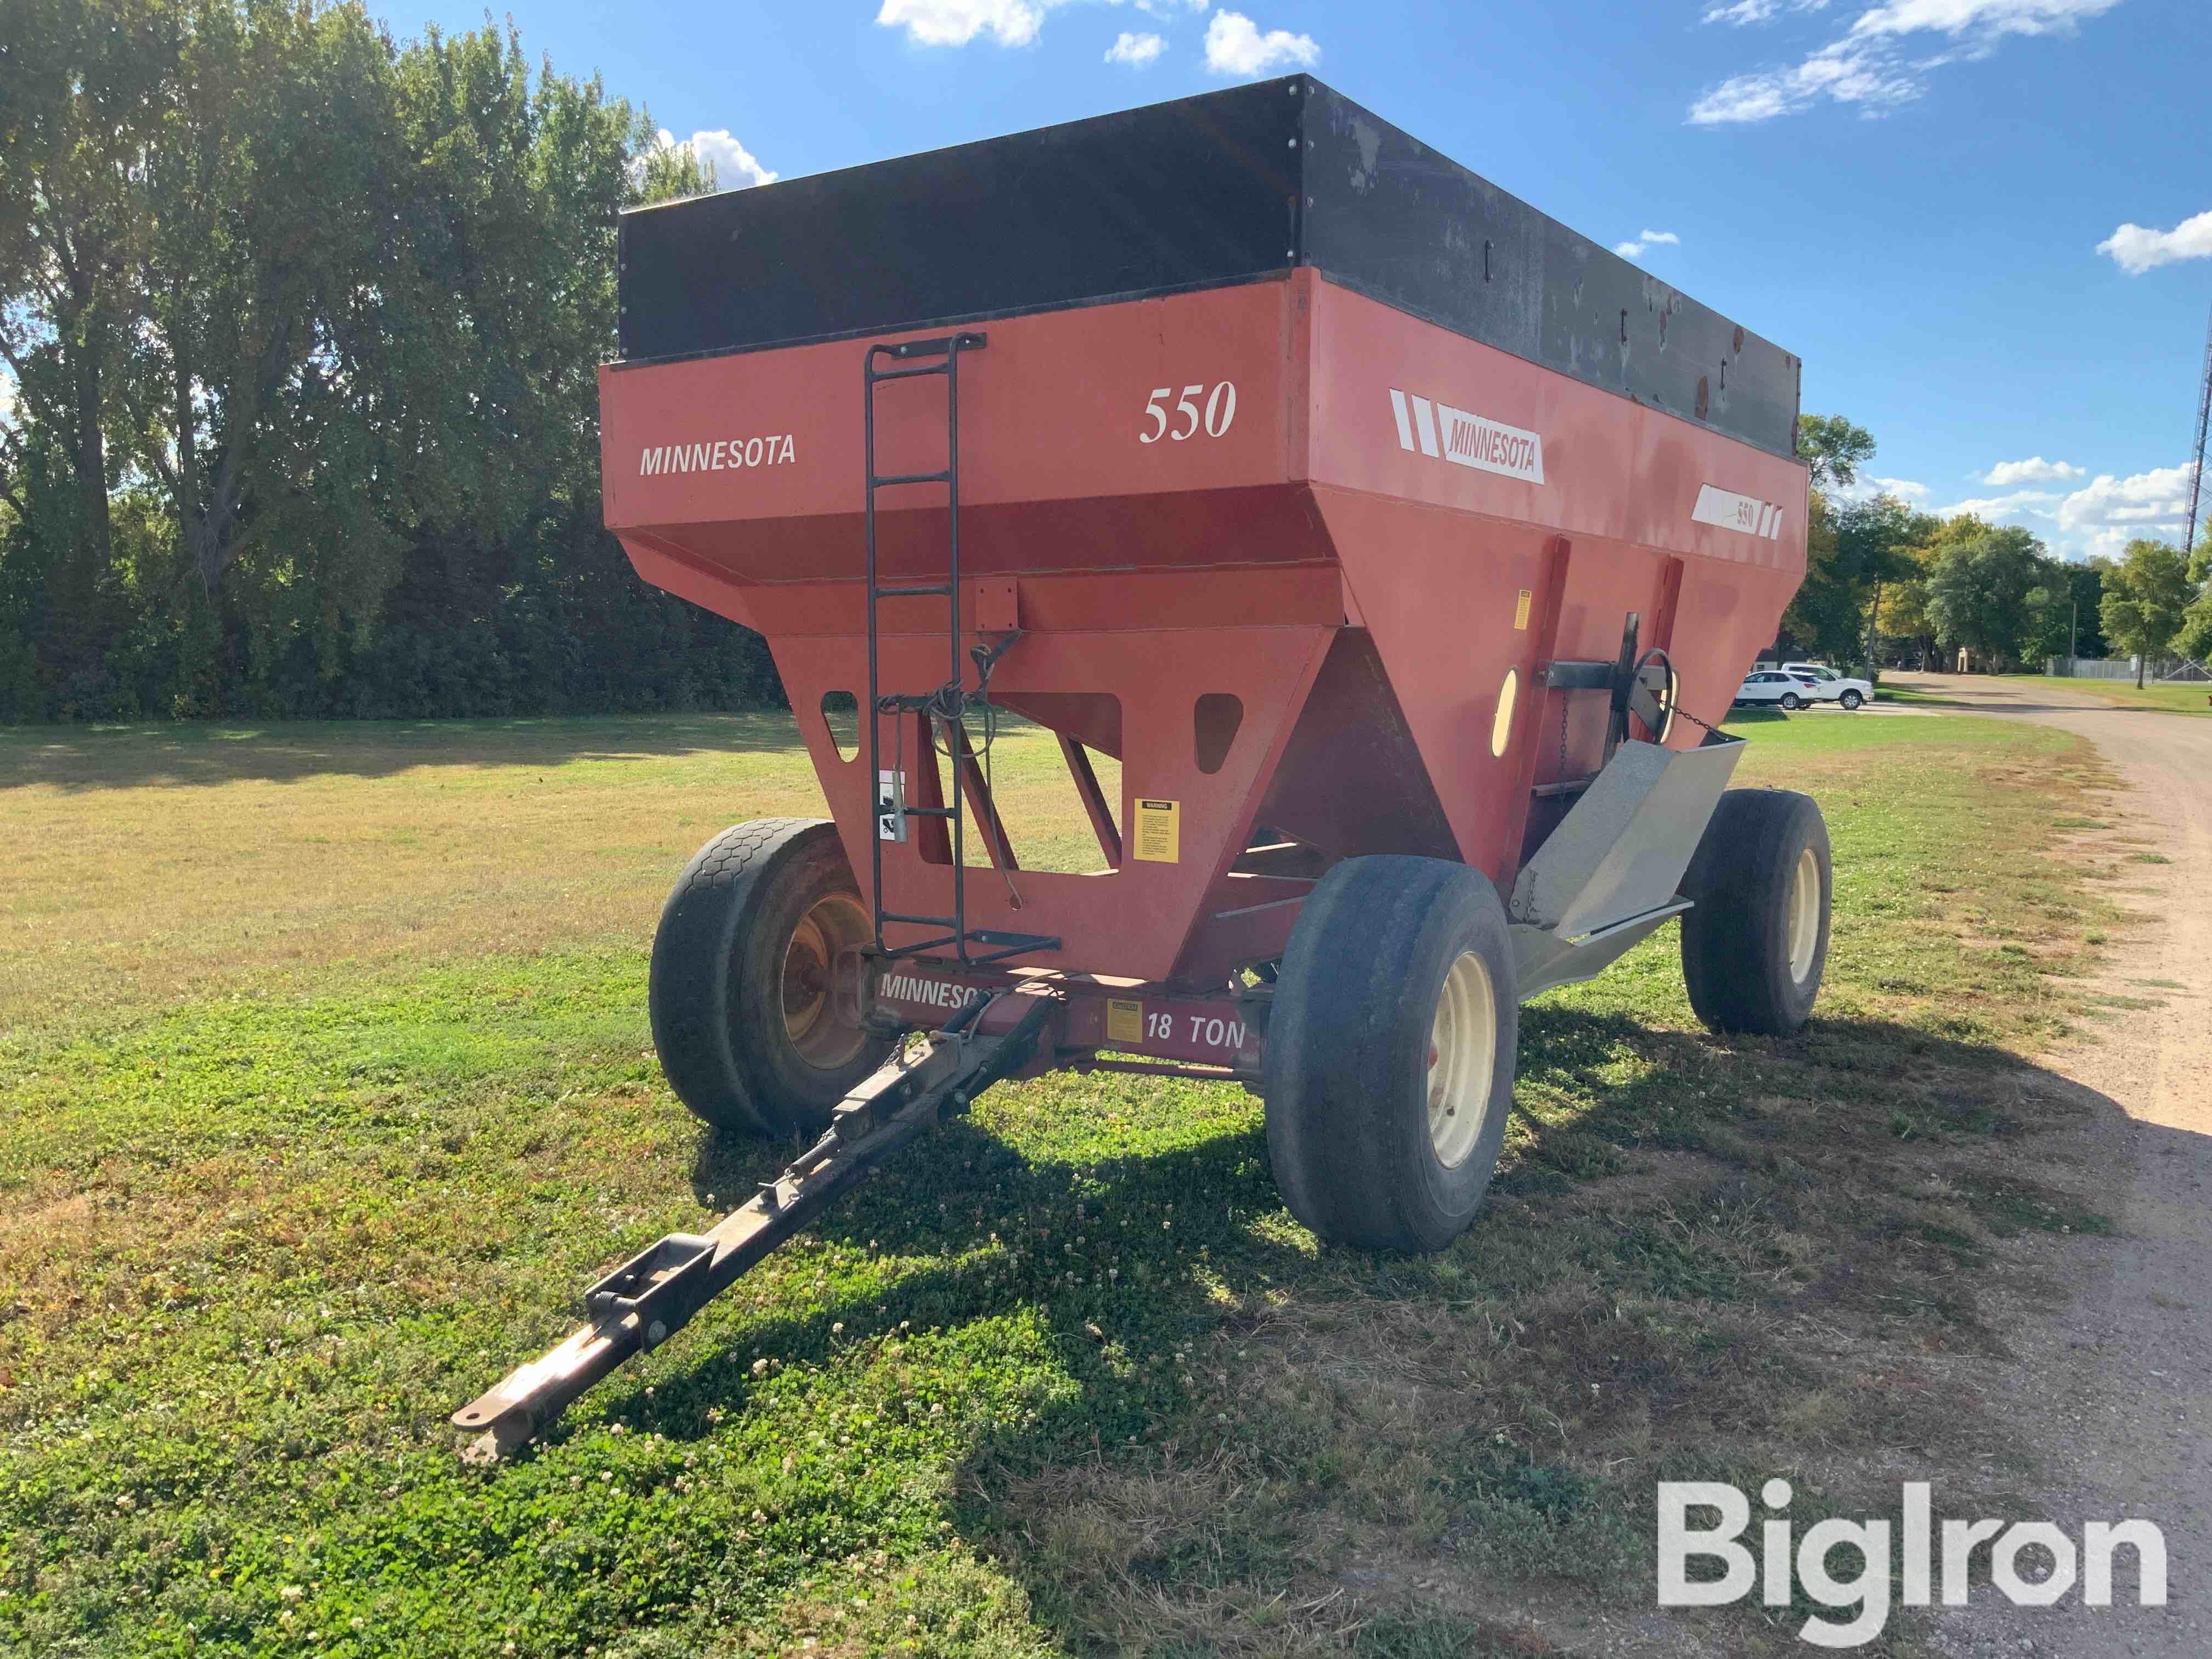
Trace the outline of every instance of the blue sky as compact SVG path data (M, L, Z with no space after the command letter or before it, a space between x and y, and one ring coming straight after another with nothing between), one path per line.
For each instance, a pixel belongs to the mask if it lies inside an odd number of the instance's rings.
M2074 557L2162 528L2177 536L2212 283L2212 175L2203 138L2212 23L2205 0L1681 0L1336 4L1293 0L845 0L612 8L577 0L510 0L526 48L649 107L659 125L714 157L726 187L757 173L791 177L1197 92L1241 78L1304 69L1570 225L1608 244L1641 244L1641 264L1803 357L1806 410L1849 414L1879 440L1875 473L1931 510L1979 502L1985 515L2027 525ZM383 7L396 33L480 23L482 0L416 12Z

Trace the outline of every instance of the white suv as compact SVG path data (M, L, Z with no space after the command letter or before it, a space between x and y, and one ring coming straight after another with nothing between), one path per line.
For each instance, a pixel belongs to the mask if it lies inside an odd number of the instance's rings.
M1873 697L1874 687L1869 681L1842 675L1827 665L1812 662L1791 662L1782 664L1782 670L1805 684L1808 701L1838 702L1844 710L1855 711Z
M1803 679L1778 670L1759 669L1747 675L1733 700L1737 704L1776 705L1793 712L1805 706L1812 693Z

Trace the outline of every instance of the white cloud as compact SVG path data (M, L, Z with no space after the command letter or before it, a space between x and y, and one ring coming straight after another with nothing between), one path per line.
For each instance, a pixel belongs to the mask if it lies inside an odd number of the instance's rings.
M2066 531L2112 530L2140 536L2160 530L2179 531L2184 526L2188 489L2194 470L2193 463L2149 471L2122 478L2108 474L2099 475L2090 484L2067 495L2057 508L2057 523Z
M1735 3L1719 3L1717 0L1705 9L1701 20L1707 24L1720 23L1740 27L1767 22L1784 9L1794 12L1808 12L1825 9L1830 0L1735 0Z
M1026 46L1036 39L1048 0L884 0L876 20L878 26L905 28L911 43L924 46L964 46L985 33L1003 46Z
M1842 500L1865 502L1884 495L1916 507L1932 493L1929 486L1917 481L1902 478L1876 477L1862 473L1853 484L1835 489L1831 493Z
M1789 70L1756 72L1731 77L1696 100L1687 118L1692 125L1713 125L1758 122L1800 111L1822 97L1863 106L1863 113L1875 114L1919 95L1919 85L1911 74L1877 52L1869 52L1847 40L1830 44Z
M1212 16L1206 38L1206 66L1216 74L1255 77L1284 67L1312 67L1321 58L1321 50L1310 36L1277 28L1262 33L1250 18L1240 13L1222 10Z
M1147 64L1158 58L1164 50L1165 43L1162 36L1155 33L1135 33L1126 31L1121 33L1114 44L1104 55L1104 61L1137 66Z
M1925 73L1948 63L1986 57L2008 35L2035 36L2066 31L2113 8L2120 0L1888 0L1862 13L1842 35L1790 68L1757 70L1731 76L1696 100L1687 116L1692 125L1714 125L1757 122L1805 109L1823 98L1859 108L1870 117L1921 95ZM1707 21L1756 21L1772 13L1735 17L1735 8L1708 9ZM1914 38L1939 34L1952 43L1947 47Z
M1648 246L1655 245L1679 246L1680 239L1675 233L1645 229L1640 233L1638 239L1616 244L1613 252L1624 258L1633 258L1640 257Z
M2017 520L2031 517L2050 520L2054 513L2045 504L2061 500L2056 493L2027 489L1993 497L1967 499L1930 510L1944 519L1966 514L1991 521Z
M1979 477L1979 482L2002 489L2017 485L2062 482L2086 475L2083 468L2061 461L2047 461L2039 455L2027 459L1998 463Z
M687 143L702 161L714 167L718 186L723 190L769 183L779 176L775 171L764 168L750 151L726 130L706 131L696 131ZM670 138L665 131L661 136L665 144Z
M1027 46L1036 41L1048 14L1073 0L883 0L875 20L879 26L904 29L911 44L927 46L963 46L982 37L1006 47ZM1157 58L1166 43L1155 34L1124 33L1107 54L1107 61L1141 64ZM1210 0L1133 0L1136 9L1155 18L1170 19L1206 11ZM1107 0L1119 6L1127 0Z
M2191 258L2212 257L2212 210L2183 221L2172 231L2156 231L2129 222L2122 224L2110 238L2097 246L2096 252L2110 255L2129 275L2139 275L2156 266Z
M659 130L656 140L659 149L690 149L702 162L713 166L717 190L728 190L769 183L780 176L776 171L765 168L727 130L696 131L689 139L678 141L669 130ZM641 155L631 162L634 175L641 174L645 160Z
M2121 477L2106 473L2069 493L2040 489L2021 489L1988 497L1963 500L1932 510L1943 518L1968 513L1992 522L2026 525L2045 537L2056 552L2068 559L2122 552L2129 541L2140 537L2178 538L2182 530L2191 467L2185 465ZM2082 469L2069 467L2067 476L2080 477Z

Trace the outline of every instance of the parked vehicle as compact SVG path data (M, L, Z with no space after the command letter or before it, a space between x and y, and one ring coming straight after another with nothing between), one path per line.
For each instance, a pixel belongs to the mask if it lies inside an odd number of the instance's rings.
M1787 710L1794 711L1806 707L1811 699L1811 687L1802 678L1779 670L1759 670L1746 677L1735 697L1735 704L1778 705Z
M1814 662L1791 662L1782 665L1784 672L1799 679L1808 689L1811 702L1838 702L1844 710L1855 711L1872 699L1874 690L1871 682L1843 675L1828 665Z

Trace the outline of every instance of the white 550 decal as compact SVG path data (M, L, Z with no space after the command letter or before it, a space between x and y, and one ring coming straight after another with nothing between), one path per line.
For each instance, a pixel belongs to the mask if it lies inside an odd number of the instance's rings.
M1545 482L1540 435L1393 388L1389 392L1401 448L1465 466L1540 484Z
M1705 483L1702 486L1692 515L1694 521L1767 539L1778 539L1784 510L1779 506Z

